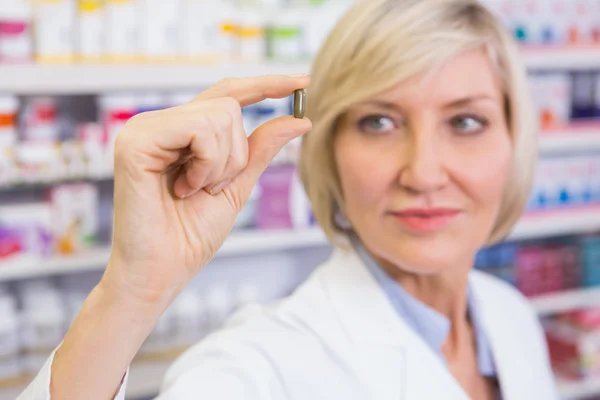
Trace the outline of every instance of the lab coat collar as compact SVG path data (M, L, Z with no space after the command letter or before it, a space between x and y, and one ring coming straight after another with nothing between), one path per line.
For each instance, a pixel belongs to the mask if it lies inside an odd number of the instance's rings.
M401 320L386 295L362 261L353 250L335 250L332 257L322 270L324 288L328 295L340 325L351 342L355 344L355 350L364 368L362 374L371 376L372 381L377 383L373 388L373 393L379 393L368 398L401 398L416 399L427 398L468 399L467 395L449 372L445 364L435 354L424 341ZM430 380L433 376L437 382L434 386Z
M383 395L370 397L385 399L397 398L418 399L440 398L467 400L468 396L448 370L446 365L431 350L427 344L400 319L386 295L362 261L353 250L335 250L331 258L322 268L322 286L330 300L335 315L342 329L360 354L365 375L372 374L375 389ZM522 304L502 301L514 297L500 283L477 271L472 271L469 277L473 290L474 300L480 308L481 324L489 341L495 358L498 377L501 385L503 398L523 400L536 398L555 399L555 390L550 387L553 383L549 365L542 365L544 340L541 333L534 340L530 333L524 338L513 330L515 326L522 326L526 333L539 328L532 326L536 316L527 314L525 299ZM530 357L535 357L536 368L532 369ZM382 375L382 371L390 372Z
M362 261L353 250L346 250L336 249L324 269L326 289L330 297L341 325L350 339L356 343L370 343L397 347L401 347L403 343L401 339L405 334L407 327L400 323L397 314L388 299Z

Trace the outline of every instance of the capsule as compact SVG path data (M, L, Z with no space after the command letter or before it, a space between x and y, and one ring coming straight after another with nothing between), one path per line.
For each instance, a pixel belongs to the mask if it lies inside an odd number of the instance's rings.
M300 119L304 118L306 111L306 91L303 89L299 89L294 92L294 117Z

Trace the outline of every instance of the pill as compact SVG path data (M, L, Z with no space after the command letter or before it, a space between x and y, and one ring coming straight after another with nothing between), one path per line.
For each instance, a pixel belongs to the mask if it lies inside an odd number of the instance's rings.
M304 118L306 110L306 91L303 89L299 89L294 92L294 117L300 119Z

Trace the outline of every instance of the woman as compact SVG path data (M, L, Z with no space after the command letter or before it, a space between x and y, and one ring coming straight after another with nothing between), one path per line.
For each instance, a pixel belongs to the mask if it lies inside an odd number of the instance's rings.
M511 287L471 269L477 249L504 238L519 217L528 196L536 152L536 137L524 70L517 59L517 49L496 20L474 0L365 0L356 4L335 28L315 61L309 96L309 121L283 117L263 125L247 139L242 127L240 107L268 97L282 97L309 85L308 76L270 77L222 81L186 105L134 117L119 136L116 147L114 247L108 268L61 345L20 399L124 399L128 365L165 308L220 247L261 172L286 142L312 129L304 139L300 165L302 177L320 224L338 250L292 296L266 308L251 307L233 317L225 328L183 354L167 374L160 399L230 398L234 399L556 399L543 333L526 300Z

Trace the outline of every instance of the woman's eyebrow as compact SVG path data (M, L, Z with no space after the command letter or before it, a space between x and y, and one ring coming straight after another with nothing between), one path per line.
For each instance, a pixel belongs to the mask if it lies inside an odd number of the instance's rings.
M359 104L359 106L363 105L367 105L374 106L380 108L391 110L399 112L402 112L402 108L397 104L393 102L389 101L381 100L369 100Z
M442 108L454 108L463 107L470 104L481 101L487 101L496 102L495 98L489 95L485 94L481 94L479 95L475 95L467 96L460 98L454 99L444 104Z
M466 106L473 103L483 101L496 102L496 99L492 96L488 94L478 94L474 95L471 95L454 99L447 102L443 103L442 108L457 108ZM402 107L398 104L396 102L383 100L370 100L362 103L357 106L366 105L373 106L384 109L395 111L402 113L403 111Z

